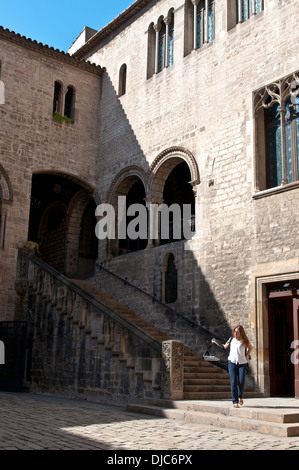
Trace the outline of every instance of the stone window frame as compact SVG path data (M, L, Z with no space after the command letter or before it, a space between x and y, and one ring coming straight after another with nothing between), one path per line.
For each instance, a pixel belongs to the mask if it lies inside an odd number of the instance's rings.
M227 0L227 29L228 31L232 29L238 25L245 23L249 20L262 15L265 8L265 0L261 0L261 11L256 13L257 0ZM249 13L249 5L251 5L251 13L246 19L242 18L242 2L247 2L247 10Z
M74 123L75 117L75 109L76 91L75 87L72 85L68 85L66 91L64 99L64 116L72 120L72 123Z
M185 31L184 36L184 56L188 55L194 50L200 50L204 46L208 44L213 42L215 38L215 0L185 0L185 23L184 27ZM202 41L200 45L198 43L198 20L199 8L202 7L200 11L203 11L202 37ZM209 36L210 29L209 26L209 15L205 15L205 12L211 8L212 6L213 12L213 23L212 40Z
M53 103L53 108L52 113L54 117L58 115L62 119L55 119L59 122L62 122L64 119L71 120L72 125L75 121L75 114L76 92L76 88L71 84L64 88L63 82L59 80L55 80L54 84Z
M290 98L298 96L299 78L299 70L282 78L275 80L253 92L253 114L254 130L253 134L254 158L254 193L253 198L257 198L267 196L271 194L288 190L294 189L299 187L299 179L289 183L287 176L286 128L286 103ZM266 126L265 117L265 111L277 104L281 118L282 165L282 176L281 185L269 189L267 179L267 165L268 159Z
M173 39L172 37L174 43L174 31L175 15L174 8L171 8L168 12L166 16L161 15L158 19L156 23L152 22L149 26L148 31L148 42L147 65L147 79L151 78L154 75L159 74L163 70L173 65L174 44L170 52L169 47L169 41L172 31ZM161 52L159 52L159 44L160 40L163 40L163 48L162 67L159 67L159 62L161 58ZM165 28L165 37L161 38L162 28ZM171 25L174 27L171 30Z
M119 74L119 80L118 95L119 97L125 95L127 90L127 64L125 63L120 67Z

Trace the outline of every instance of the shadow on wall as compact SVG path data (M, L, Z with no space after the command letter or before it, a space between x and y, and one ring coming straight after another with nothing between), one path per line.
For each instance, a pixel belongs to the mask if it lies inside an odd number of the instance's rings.
M196 189L200 181L196 160L188 149L180 147L171 147L162 151L150 165L141 147L107 72L103 76L100 109L100 139L99 164L97 169L99 192L101 192L101 200L114 206L117 218L117 196L125 196L131 203L156 204L167 202L168 206L175 203L182 207L184 203L192 205L192 215L195 215L195 199ZM171 236L166 240L153 240L147 239L145 244L130 240L104 240L99 242L99 252L98 261L113 273L127 280L155 298L164 301L171 299L167 277L168 260L172 260L175 267L177 283L177 295L170 305L194 322L199 324L224 338L231 336L231 326L227 323L224 313L215 298L212 290L191 250L185 250L185 242L182 238L175 242ZM154 322L156 326L176 337L188 338L189 346L204 351L209 344L211 335L203 330L191 327L182 318L172 314L165 307L153 303L152 298L147 298L140 292L133 290L108 272L98 269L95 275L96 283L144 317ZM202 342L200 338L200 330L203 334Z

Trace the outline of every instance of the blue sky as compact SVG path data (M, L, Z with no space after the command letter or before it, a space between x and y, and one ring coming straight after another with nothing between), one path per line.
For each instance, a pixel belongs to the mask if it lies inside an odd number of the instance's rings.
M10 30L37 41L55 48L66 52L73 42L83 29L86 26L99 30L130 6L135 0L64 0L1 0L0 11L0 25Z

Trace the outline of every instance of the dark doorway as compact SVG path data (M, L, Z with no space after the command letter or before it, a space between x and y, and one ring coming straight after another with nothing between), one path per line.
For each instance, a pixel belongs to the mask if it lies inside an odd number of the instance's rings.
M299 366L294 359L298 356L296 349L299 338L299 324L298 320L299 310L299 280L289 282L268 284L268 319L269 341L269 362L270 392L271 396L294 396L299 397Z
M165 275L165 302L168 303L174 303L177 299L177 272L175 264L175 259L173 255L174 254L170 254L167 264L167 269Z
M269 361L270 383L270 392L271 396L294 396L294 367L291 361L291 345L294 338L293 331L293 305L292 298L275 298L269 298Z
M185 162L181 162L174 167L166 180L163 193L163 202L169 207L176 203L181 209L180 232L181 235L180 239L175 236L175 228L174 224L178 224L178 221L174 221L172 211L169 215L169 238L167 239L161 236L160 245L165 244L184 239L184 230L183 209L184 205L188 205L190 208L191 219L189 222L194 232L194 226L192 225L195 215L195 202L193 190L190 184L191 176L189 167Z
M96 223L95 214L96 205L93 199L91 189L83 187L80 182L63 175L45 173L33 175L32 179L31 206L28 239L37 243L39 247L38 253L42 260L61 273L73 277L86 277L92 275L97 257L97 240L95 234L95 227Z

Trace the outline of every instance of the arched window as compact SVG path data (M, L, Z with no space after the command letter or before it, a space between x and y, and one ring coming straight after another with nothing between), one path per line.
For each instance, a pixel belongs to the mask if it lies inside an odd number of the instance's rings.
M214 38L214 21L215 15L214 8L215 0L201 0L198 2L194 2L190 0L186 0L185 7L185 27L184 50L185 55L191 53L192 49L196 50L202 47L204 44L212 42Z
M169 67L174 63L174 14L172 9L164 19L161 15L155 26L152 22L148 30L148 47L147 70L147 78L151 77L156 73L161 72L164 68Z
M127 71L127 67L126 64L123 64L120 69L119 76L119 96L125 95L126 91Z
M56 113L62 113L62 86L60 82L56 81L54 85L54 89L53 108L53 114Z
M172 254L167 254L164 260L162 272L162 301L166 303L172 303L176 302L178 294L177 279L177 272L174 255Z
M73 87L72 86L68 86L67 88L67 92L65 96L65 101L64 116L74 121L75 101L75 91Z
M162 22L159 32L158 39L158 68L157 72L161 72L164 67L168 67L173 64L174 42L174 15L172 11Z
M154 75L155 71L155 45L156 35L153 22L151 23L148 30L148 42L147 63L147 79L151 78Z

